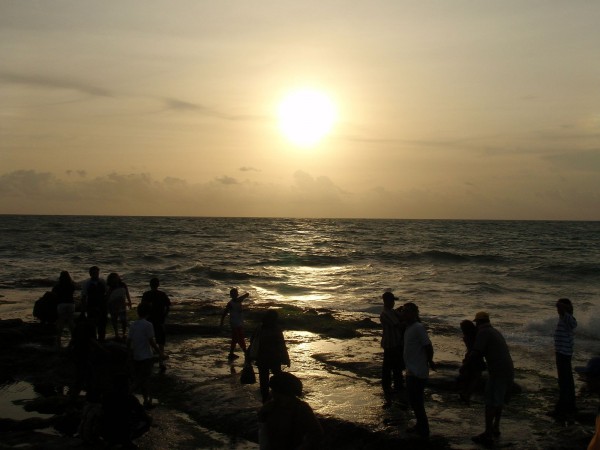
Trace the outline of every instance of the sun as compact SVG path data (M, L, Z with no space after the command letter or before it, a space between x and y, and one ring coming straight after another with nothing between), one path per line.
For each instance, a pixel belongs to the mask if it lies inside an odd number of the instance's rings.
M278 113L279 127L284 136L293 144L299 147L307 148L315 146L330 132L337 119L337 110L334 103L328 95L321 91L310 89L300 89L291 92L285 96L279 105Z

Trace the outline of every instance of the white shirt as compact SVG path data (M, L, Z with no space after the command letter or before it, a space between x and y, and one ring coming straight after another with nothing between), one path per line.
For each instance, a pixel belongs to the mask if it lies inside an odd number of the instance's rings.
M429 369L427 353L424 348L432 344L423 325L418 321L406 327L404 338L404 352L403 352L407 375L417 377L423 379L428 379Z
M135 361L140 361L152 358L154 357L153 350L150 344L150 339L154 338L154 328L152 324L145 319L140 319L131 323L129 331L129 338L133 352L133 357Z

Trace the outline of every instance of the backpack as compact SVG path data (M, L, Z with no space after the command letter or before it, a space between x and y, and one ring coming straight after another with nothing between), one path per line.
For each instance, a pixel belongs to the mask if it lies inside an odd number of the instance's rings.
M43 323L55 323L57 319L57 297L55 293L48 290L45 294L34 303L33 312L33 316L40 320Z

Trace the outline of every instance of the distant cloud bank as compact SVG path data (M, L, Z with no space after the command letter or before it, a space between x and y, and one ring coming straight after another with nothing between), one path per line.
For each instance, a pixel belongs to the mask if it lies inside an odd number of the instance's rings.
M67 170L63 176L31 170L19 170L0 175L0 214L128 215L254 217L408 218L417 219L497 219L600 220L600 193L587 192L570 192L558 189L527 193L515 201L511 195L495 196L477 191L477 185L464 181L462 196L449 192L436 192L425 189L414 189L404 192L394 192L378 187L365 192L352 192L338 186L329 177L312 175L303 171L297 171L291 175L288 183L258 182L225 174L203 183L192 183L174 176L157 179L146 173L112 173L91 179L84 170ZM258 169L240 168L237 172L242 174Z

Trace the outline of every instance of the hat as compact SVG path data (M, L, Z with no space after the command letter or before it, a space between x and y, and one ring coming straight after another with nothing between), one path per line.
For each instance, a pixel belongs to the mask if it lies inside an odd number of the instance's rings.
M479 311L481 312L477 312L475 316L474 321L488 321L490 320L489 315L488 313L484 311Z
M592 357L588 362L586 366L575 367L575 371L579 373L594 376L600 376L600 357Z

